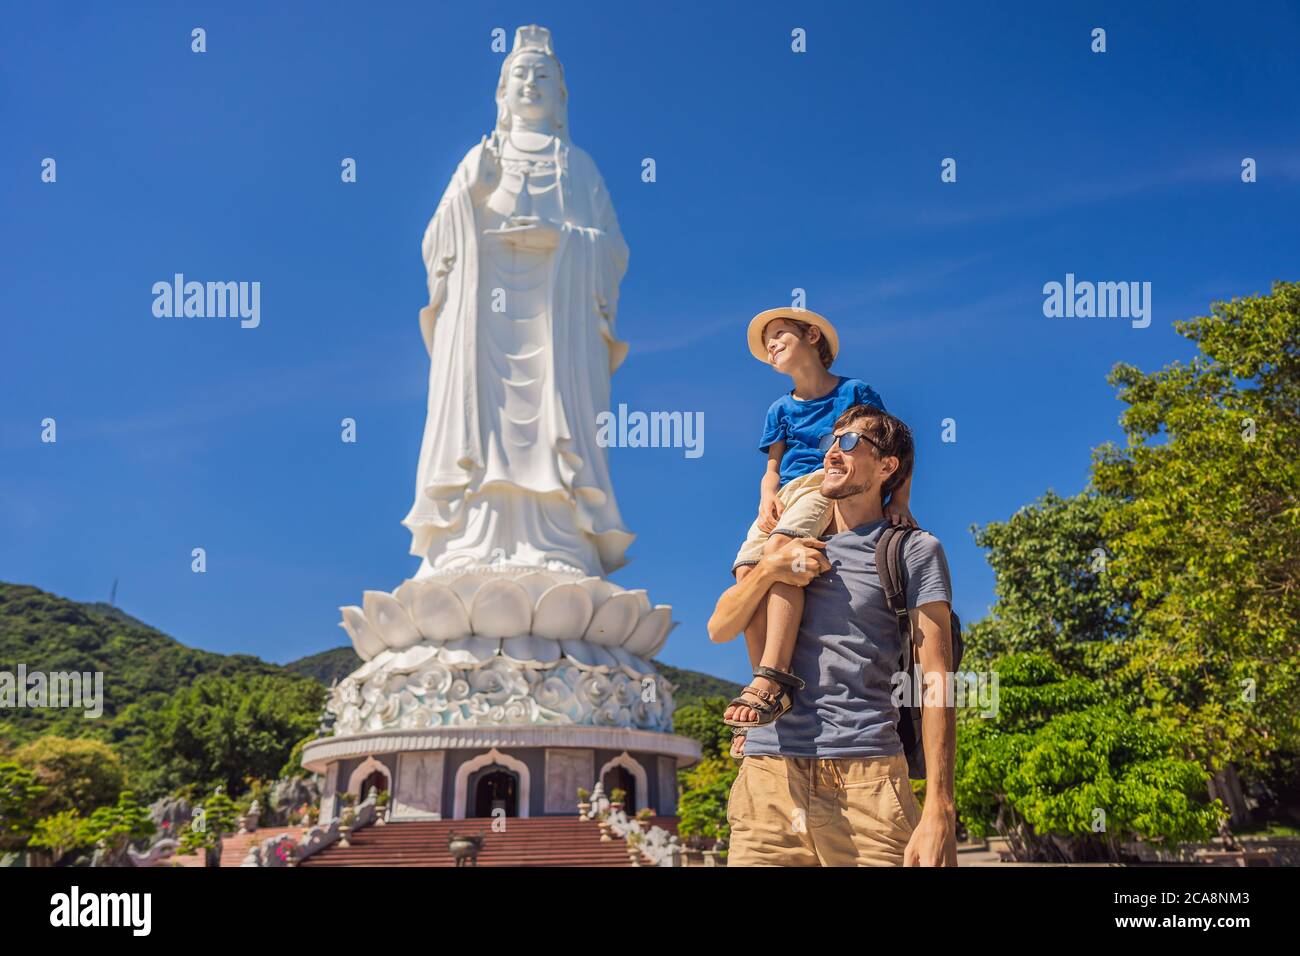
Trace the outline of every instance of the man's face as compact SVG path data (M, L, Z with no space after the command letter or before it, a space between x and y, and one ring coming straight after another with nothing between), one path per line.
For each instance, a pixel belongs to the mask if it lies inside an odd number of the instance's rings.
M868 440L859 440L851 452L844 452L837 441L824 456L825 475L819 492L828 499L839 500L876 491L897 466L897 458L879 458L874 447ZM865 423L860 420L836 429L834 433L838 436L851 431L862 432Z

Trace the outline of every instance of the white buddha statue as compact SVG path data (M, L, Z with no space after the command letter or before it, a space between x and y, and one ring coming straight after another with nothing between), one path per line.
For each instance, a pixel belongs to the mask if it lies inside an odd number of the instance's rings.
M590 156L569 140L565 78L545 27L520 27L499 75L496 128L465 154L441 200L422 240L431 302L420 313L420 327L431 359L427 419L419 460L414 504L403 523L412 533L412 553L423 558L417 577L483 565L523 565L602 576L625 564L624 553L633 536L624 529L614 495L605 452L596 442L597 414L609 408L611 375L627 352L613 332L620 284L629 256L604 181Z

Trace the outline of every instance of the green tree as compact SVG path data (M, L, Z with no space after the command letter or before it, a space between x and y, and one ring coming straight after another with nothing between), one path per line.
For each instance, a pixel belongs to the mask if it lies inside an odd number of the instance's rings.
M989 616L967 629L965 666L1006 653L1041 651L1062 662L1080 666L1088 653L1087 643L1120 640L1128 634L1132 593L1116 586L1114 576L1106 573L1112 554L1102 530L1104 517L1120 505L1117 499L1086 492L1066 499L1050 491L1035 503L1023 507L1006 521L972 528L977 545L987 550L987 558L996 575L996 603Z
M90 846L88 841L87 822L76 809L67 809L44 818L36 823L33 834L28 846L48 850L51 862L56 865L72 851Z
M101 853L105 865L120 865L128 845L133 841L148 838L155 832L156 828L149 815L148 809L137 802L132 791L123 791L114 805L96 809L85 822L82 845L95 846Z
M1148 374L1122 364L1110 376L1127 408L1120 419L1127 436L1125 447L1105 446L1094 455L1094 482L1101 491L1122 501L1104 516L1103 532L1117 550L1109 569L1117 587L1132 592L1136 628L1124 675L1165 715L1185 725L1201 759L1217 771L1231 774L1233 762L1254 774L1266 773L1271 754L1300 751L1300 652L1296 638L1300 607L1300 330L1300 284L1278 282L1269 294L1212 304L1211 314L1175 324L1179 332L1199 346L1196 357Z
M978 837L997 831L1021 861L1075 862L1122 859L1122 843L1137 838L1156 843L1208 838L1214 834L1223 807L1209 800L1205 785L1209 774L1191 758L1186 739L1171 722L1142 711L1132 699L1114 698L1098 680L1069 674L1046 653L1006 655L993 663L999 679L997 714L990 718L968 711L961 713L955 782L957 811L969 831Z
M46 790L34 808L35 816L42 817L74 809L86 814L101 806L113 805L126 783L126 774L121 761L111 747L99 741L48 736L40 738L17 749L13 755L14 761L32 770L37 780Z
M38 783L34 773L29 769L11 761L0 762L0 850L19 850L25 847L33 831L36 820L34 809L46 788Z
M678 774L681 795L678 808L678 833L682 836L726 841L729 837L727 807L731 788L738 771L738 762L729 756L731 729L720 720L729 699L721 696L704 697L697 704L679 708L674 712L674 731L695 740L701 745L701 760Z
M237 830L239 811L237 804L227 795L222 787L218 786L210 797L200 806L196 806L190 821L182 829L179 840L179 852L186 855L203 849L205 856L205 865L209 867L220 866L222 837Z
M146 776L152 792L163 792L193 782L206 789L219 785L228 793L242 793L245 777L275 778L297 742L314 730L325 689L309 678L241 674L231 677L207 675L173 694L164 706L146 715L146 741L143 751L151 770Z

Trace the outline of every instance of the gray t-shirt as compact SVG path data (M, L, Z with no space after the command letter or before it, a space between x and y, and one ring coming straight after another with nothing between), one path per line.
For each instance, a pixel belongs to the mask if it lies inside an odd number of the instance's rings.
M883 519L828 537L825 554L832 567L807 585L803 615L792 664L792 672L806 682L806 688L795 693L792 709L774 723L747 731L745 755L831 758L888 756L903 753L896 731L897 709L892 701L893 679L902 659L900 638L894 614L888 608L876 573L875 546L888 522ZM936 601L951 602L951 579L945 555L938 538L917 530L905 542L903 558L908 608Z

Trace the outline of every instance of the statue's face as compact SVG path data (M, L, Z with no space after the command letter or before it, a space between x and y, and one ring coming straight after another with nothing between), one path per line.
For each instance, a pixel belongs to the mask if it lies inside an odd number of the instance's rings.
M560 92L558 70L545 54L534 52L525 52L515 58L510 68L505 93L505 102L511 113L532 120L554 118L559 101Z

